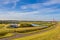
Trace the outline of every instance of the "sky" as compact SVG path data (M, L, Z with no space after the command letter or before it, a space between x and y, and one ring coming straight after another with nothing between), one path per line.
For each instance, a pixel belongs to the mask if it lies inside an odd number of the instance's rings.
M60 0L0 0L0 20L22 20L35 21L52 21L53 19L57 21L60 21Z

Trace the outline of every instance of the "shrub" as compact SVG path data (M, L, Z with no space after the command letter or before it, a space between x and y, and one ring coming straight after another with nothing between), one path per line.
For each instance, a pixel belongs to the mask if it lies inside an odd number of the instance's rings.
M0 24L0 28L2 28L6 26L4 24Z
M22 24L19 26L24 27L34 27L30 24Z
M0 36L3 36L7 34L8 32L5 30L1 30L0 32Z

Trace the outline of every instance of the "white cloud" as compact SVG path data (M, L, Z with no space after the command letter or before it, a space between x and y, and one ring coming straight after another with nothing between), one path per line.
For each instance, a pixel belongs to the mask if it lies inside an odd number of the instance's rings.
M18 1L19 2L21 0L1 0L0 2L0 6L1 6L12 3L14 4L12 8L15 8Z
M37 3L33 4L29 4L20 6L22 10L23 9L30 9L28 8L34 9L38 9L44 6L41 5L43 4Z
M57 16L56 13L52 15L52 13L51 12L55 13L54 12L57 12L58 11L59 12L60 9L54 9L54 8L45 8L44 6L54 5L53 4L60 4L60 0L51 0L45 3L28 4L28 5L23 5L23 6L21 6L21 9L28 9L31 8L31 9L36 9L36 11L32 11L32 12L23 12L22 14L21 12L10 12L10 11L9 12L4 12L4 13L2 12L2 15L0 11L0 19L5 20L7 19L8 20L8 19L11 19L11 20L14 19L14 20L52 20L53 15L57 21L59 18L58 18L60 16L60 14L57 13ZM6 2L3 3L5 5L5 4L14 3L14 6L12 8L15 8L16 7L16 4L19 0L13 0L13 1L12 0L9 0L7 1L5 0ZM50 14L50 15L47 15L47 14ZM6 13L5 15L4 13ZM50 14L51 13L51 14Z
M17 20L25 20L25 18L29 17L26 15L32 15L39 12L35 11L33 12L28 12L24 13L14 12L0 12L0 20L14 20L12 19ZM5 13L5 14L4 15L4 13Z
M59 4L60 4L60 0L49 0L49 1L42 4L47 6L48 5Z
M41 3L29 4L21 6L20 5L21 9L27 9L31 8L32 9L37 9L35 10L40 9L42 9L46 7L44 6L48 6L56 4L60 4L60 0L49 0L49 1L42 3Z
M54 16L57 21L57 17L58 18L60 14L56 14L58 15L54 14L52 15L51 13L51 15L47 15L47 12L49 14L50 12L54 12L60 9L54 10L56 9L46 8L44 9L35 11L29 12L21 12L23 13L19 12L9 12L11 11L7 12L2 13L4 12L0 12L0 20L52 20L53 16ZM4 15L4 13L5 13L5 14ZM45 16L45 14L46 14L46 15Z
M5 12L0 12L0 20L34 20L35 22L37 20L47 21L47 20L50 20L50 21L53 20L53 16L55 18L55 20L60 20L58 17L60 16L60 14L54 14L54 15L51 14L51 15L47 15L46 13L50 13L51 12L57 11L53 9L42 9L42 10L32 11L32 12L23 12L22 14L21 12L11 12L9 11L9 12L6 12L6 11ZM59 9L57 9L58 11ZM6 13L4 14L4 13ZM46 14L46 15L45 14Z
M2 0L1 2L0 0L0 4L4 4L15 3L21 0Z

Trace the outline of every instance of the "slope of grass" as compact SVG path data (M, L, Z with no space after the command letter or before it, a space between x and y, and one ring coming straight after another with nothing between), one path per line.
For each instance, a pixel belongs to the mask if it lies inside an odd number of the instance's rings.
M1 38L9 37L15 35L12 33L8 33L2 36L1 34L0 37Z
M9 37L8 33L17 33L15 32L20 33L25 33L29 32L36 31L40 29L40 27L29 27L27 28L13 28L9 29L11 28L6 28L0 29L0 38ZM14 35L9 35L12 36Z
M3 28L4 28L5 24L0 24L0 29Z
M13 36L9 34L8 36L8 33L17 33L15 32L22 33L26 33L36 31L41 29L43 27L32 27L20 28L7 28L7 24L0 24L0 38L2 38L11 36ZM8 23L8 25L9 25L9 24Z
M59 23L55 26L57 27L53 29L43 33L30 36L28 36L20 38L12 39L15 40L60 40L60 23Z

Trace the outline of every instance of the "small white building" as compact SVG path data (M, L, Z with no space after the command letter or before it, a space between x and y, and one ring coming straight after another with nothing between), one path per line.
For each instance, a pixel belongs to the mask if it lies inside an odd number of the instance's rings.
M13 28L18 28L20 26L17 24L10 24L9 26Z

